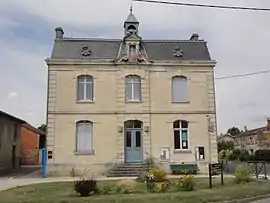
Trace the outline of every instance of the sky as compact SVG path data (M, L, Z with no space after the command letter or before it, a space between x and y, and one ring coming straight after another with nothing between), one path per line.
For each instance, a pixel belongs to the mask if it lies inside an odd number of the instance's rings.
M130 0L47 0L42 2L35 0L0 0L0 109L26 120L34 126L38 126L45 122L46 114L46 98L47 68L44 60L51 54L55 34L54 29L59 26L63 27L66 37L86 37L123 38L123 23L129 12ZM270 26L269 22L270 12L226 10L151 4L138 2L133 2L133 8L134 14L140 22L140 34L143 39L189 39L192 33L199 33L200 37L208 42L208 46L212 59L218 62L215 68L216 77L260 71L269 69ZM218 132L225 132L228 128L235 126L243 129L245 125L249 129L266 125L266 118L270 116L270 79L270 73L247 77L219 80L215 81L216 93ZM262 0L187 0L183 1L174 0L180 2L214 4L253 7L270 8L270 1Z

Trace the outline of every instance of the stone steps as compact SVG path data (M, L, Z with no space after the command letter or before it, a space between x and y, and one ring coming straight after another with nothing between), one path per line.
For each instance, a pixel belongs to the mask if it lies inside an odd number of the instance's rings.
M121 164L115 167L108 173L107 177L137 177L138 173L145 170L145 166L142 164Z

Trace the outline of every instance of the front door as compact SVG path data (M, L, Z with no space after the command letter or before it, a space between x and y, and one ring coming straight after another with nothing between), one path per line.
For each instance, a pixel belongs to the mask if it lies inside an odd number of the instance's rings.
M142 160L142 155L143 157L142 150L142 136L141 130L137 130L133 129L129 130L127 129L125 133L125 162L128 163L140 163Z

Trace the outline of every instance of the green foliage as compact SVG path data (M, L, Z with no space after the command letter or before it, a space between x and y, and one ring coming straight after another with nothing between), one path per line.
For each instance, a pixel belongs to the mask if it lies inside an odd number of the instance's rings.
M243 150L240 155L239 158L240 161L244 162L245 161L249 161L250 159L250 155L248 151L244 150Z
M238 129L240 128L234 127L230 128L229 128L227 132L229 134L233 136L236 135L240 134L242 132Z
M116 191L118 193L131 194L134 187L135 187L136 183L134 180L119 180L121 181L117 182L117 186Z
M106 195L112 192L113 190L113 186L109 184L102 184L98 186L99 195L100 194Z
M250 182L252 178L252 171L250 167L246 165L241 165L237 167L235 174L235 180L237 184L246 183Z
M264 161L269 162L270 160L270 150L257 150L255 153L255 160L260 161Z
M156 182L162 182L167 180L167 174L165 170L161 169L152 169L148 172L154 175L154 178Z
M94 194L97 189L96 184L97 186L97 181L95 180L89 179L91 180L83 179L81 180L75 181L74 184L74 189L76 192L78 194L83 197L86 197L91 195Z
M137 176L137 179L135 179L139 182L145 182L146 180L146 173L148 172L144 171L140 171Z
M226 141L222 140L221 142L218 142L218 151L220 152L222 150L233 150L234 148L234 142L232 141Z
M180 178L180 179L176 181L176 186L179 191L193 191L194 189L195 184L193 176L189 175L184 175L184 176Z
M160 193L164 193L168 191L171 187L171 183L168 181L164 181L166 182L156 184L156 192Z

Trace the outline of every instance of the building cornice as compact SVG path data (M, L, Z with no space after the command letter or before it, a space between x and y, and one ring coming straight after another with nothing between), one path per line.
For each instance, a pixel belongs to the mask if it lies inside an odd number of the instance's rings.
M213 60L205 61L184 61L186 60L178 61L167 61L163 60L155 61L150 61L150 63L128 63L130 62L122 63L116 63L115 60L107 59L96 59L92 60L86 59L65 59L47 58L45 60L48 66L53 65L106 65L125 66L129 65L150 66L175 66L196 67L210 67L214 68L217 63L217 62Z
M122 114L126 115L128 114L132 115L137 114L215 114L215 112L213 111L202 110L188 111L149 111L140 111L142 112L135 111L137 112L129 111L90 111L92 112L84 111L83 112L77 111L63 111L57 110L59 111L49 111L48 114L63 115L109 115Z

